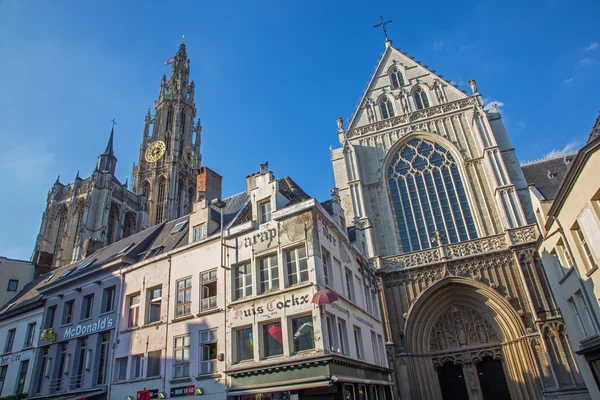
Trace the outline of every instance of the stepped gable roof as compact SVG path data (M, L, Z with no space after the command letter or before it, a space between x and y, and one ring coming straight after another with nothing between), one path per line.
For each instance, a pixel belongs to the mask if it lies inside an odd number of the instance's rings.
M48 278L52 276L52 272L46 274L40 275L24 286L22 290L4 305L0 310L0 321L10 317L41 306L44 304L45 300L44 296L38 293L37 289L43 285Z
M326 210L328 214L333 215L333 200L331 199L320 203L322 207Z
M577 152L565 153L535 161L526 163L521 166L526 180L529 185L534 185L537 190L541 193L545 200L554 200L572 164Z

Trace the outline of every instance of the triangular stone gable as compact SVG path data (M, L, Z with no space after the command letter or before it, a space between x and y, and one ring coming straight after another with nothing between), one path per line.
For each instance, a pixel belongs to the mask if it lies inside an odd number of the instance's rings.
M387 41L385 50L357 107L349 125L348 129L364 126L384 119L380 111L379 102L384 94L392 100L395 116L402 115L416 111L417 107L411 95L418 85L426 92L430 106L438 105L470 97L430 70L426 66L419 63L411 57L391 46L391 41ZM404 85L398 88L393 88L389 71L395 64L403 75Z

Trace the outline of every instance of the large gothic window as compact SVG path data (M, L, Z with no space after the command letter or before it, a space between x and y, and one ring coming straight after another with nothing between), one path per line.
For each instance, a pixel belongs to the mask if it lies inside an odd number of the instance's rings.
M62 239L64 235L65 226L67 218L67 211L64 207L58 214L54 223L57 224L53 252L56 261L58 255L59 250L60 252Z
M432 239L436 237L436 231L439 231L443 243L451 243L477 238L476 230L463 183L455 160L449 151L438 144L421 138L409 141L395 154L388 169L389 188L403 251L407 252L430 248Z
M107 244L110 244L118 240L119 228L120 221L119 215L119 211L118 206L114 203L112 203L110 209L109 214L107 236Z
M400 70L395 66L390 69L389 73L391 85L392 88L395 89L405 85L404 79L402 74Z
M188 212L192 213L192 204L194 203L195 199L195 187L192 186L188 188L188 194L187 199L188 203L187 206Z
M170 106L168 110L167 117L166 130L172 130L173 115L174 111L172 106Z
M184 111L185 110L181 110L180 115L181 135L184 135L185 131L186 119L186 115Z
M184 185L183 180L179 180L178 183L178 192L177 190L178 196L178 217L180 217L184 215L184 209L185 211L184 204Z
M380 101L380 107L383 120L391 117L394 117L394 112L392 103L387 96L383 96L381 100Z
M163 222L164 212L164 208L166 197L166 181L164 177L159 181L158 188L157 202L156 215L156 224Z
M422 87L418 86L415 90L413 95L416 103L417 109L421 109L428 108L430 105L427 95L425 91Z
M125 214L123 239L135 233L136 227L136 217L135 213L130 211Z

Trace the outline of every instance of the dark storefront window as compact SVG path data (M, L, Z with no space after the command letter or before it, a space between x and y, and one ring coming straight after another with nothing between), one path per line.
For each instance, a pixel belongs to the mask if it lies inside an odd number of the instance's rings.
M79 348L75 374L72 378L71 384L76 388L82 387L83 375L85 368L87 352L88 339L89 338L85 337L78 340L78 348Z
M235 347L236 351L235 358L236 362L244 361L249 360L253 360L254 356L252 327L248 327L235 331Z
M67 343L60 343L60 353L59 357L58 370L52 390L56 391L60 391L62 387L62 383L66 361L67 349Z
M106 378L108 362L108 357L110 337L110 331L105 333L101 334L101 338L99 358L99 368L98 373L97 384L101 385L106 383Z
M72 322L72 313L74 305L74 300L70 300L72 301L65 302L63 308L63 312L62 323L63 325L68 324Z
M300 317L296 318L292 318L293 352L297 352L310 350L314 349L314 345L313 324L312 315L309 315Z
M269 357L281 355L283 354L283 339L282 335L281 322L275 322L273 323L269 323L262 325L262 344L264 353L263 354L264 358Z
M40 393L42 389L44 378L46 374L45 370L47 366L48 351L48 347L43 347L40 352L40 356L39 361L40 361L38 369L39 372L37 382L36 389L36 393Z

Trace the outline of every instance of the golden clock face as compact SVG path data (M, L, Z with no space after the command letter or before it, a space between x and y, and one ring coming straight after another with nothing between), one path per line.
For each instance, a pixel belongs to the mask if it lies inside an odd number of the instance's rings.
M165 143L159 140L154 142L147 148L145 155L146 161L151 162L155 162L159 160L164 154L166 149L166 147Z
M194 150L191 146L186 146L184 149L183 157L185 161L189 168L194 169L196 168L198 163L198 159L196 154Z

